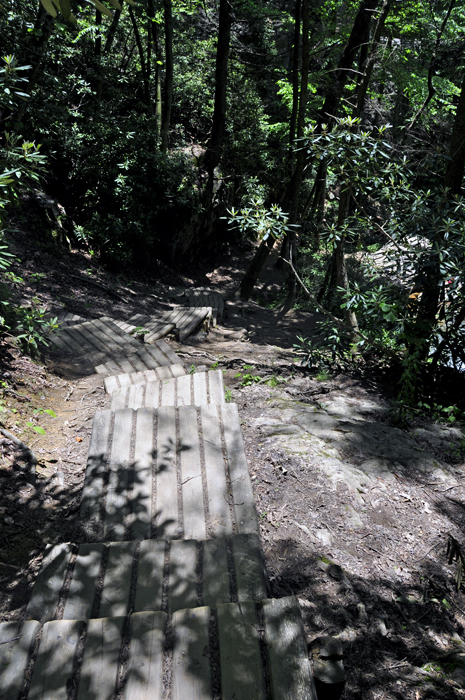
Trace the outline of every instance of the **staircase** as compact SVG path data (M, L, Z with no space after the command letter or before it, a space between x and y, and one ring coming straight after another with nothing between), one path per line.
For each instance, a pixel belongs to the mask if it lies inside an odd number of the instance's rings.
M237 406L225 402L221 371L190 373L166 342L156 339L146 348L110 320L89 323L69 318L65 336L57 336L56 346L62 343L63 351L108 353L96 368L111 396L111 409L95 413L80 511L88 542L81 544L63 543L47 548L23 621L0 624L0 700L281 700L316 700L299 607L296 598L270 599L256 513Z

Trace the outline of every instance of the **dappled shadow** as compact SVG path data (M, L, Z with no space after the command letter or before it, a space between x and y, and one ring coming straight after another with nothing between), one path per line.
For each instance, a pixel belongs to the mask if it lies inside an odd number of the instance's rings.
M362 577L343 569L325 556L300 547L291 539L277 541L275 545L277 554L287 551L288 556L278 574L270 570L271 596L296 595L302 602L302 612L308 637L312 639L325 635L338 635L343 644L345 668L349 683L344 698L353 700L369 696L401 699L430 697L455 698L451 674L460 665L461 646L447 648L443 641L445 635L449 638L454 631L463 633L463 628L455 621L451 605L442 603L442 598L450 599L451 583L444 580L444 572L431 561L418 563L414 584L391 580L380 573Z

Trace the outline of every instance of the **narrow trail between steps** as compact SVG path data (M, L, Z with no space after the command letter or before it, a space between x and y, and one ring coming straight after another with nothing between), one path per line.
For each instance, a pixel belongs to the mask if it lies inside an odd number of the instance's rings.
M95 700L156 698L214 700L317 700L298 600L293 597L270 598L258 521L237 406L226 402L222 373L193 365L189 369L160 336L173 331L181 341L203 322L215 326L224 309L218 295L205 296L204 290L191 296L192 310L165 313L162 319L145 319L148 332L133 325L142 319L129 319L126 325L105 317L87 321L63 315L61 331L52 336L53 356L65 355L92 363L112 401L109 409L95 412L80 505L80 519L86 542L61 543L47 547L22 621L0 623L0 699L5 700ZM144 345L130 334L133 330L142 335Z

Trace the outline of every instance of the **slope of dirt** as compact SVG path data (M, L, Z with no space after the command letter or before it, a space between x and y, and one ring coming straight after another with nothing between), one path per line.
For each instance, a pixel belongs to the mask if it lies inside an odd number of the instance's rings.
M351 700L365 698L408 699L464 697L465 691L465 596L455 588L456 563L449 564L445 553L449 534L464 544L465 436L461 428L419 423L404 432L390 425L387 399L372 380L342 374L320 380L298 367L292 349L298 335L311 335L316 318L297 311L284 317L277 311L235 301L234 296L242 265L230 258L218 269L204 272L195 282L223 291L229 300L224 324L207 335L201 331L182 345L170 344L188 362L223 368L229 399L238 403L273 596L297 595L309 639L323 635L337 635L342 640L347 681L344 697ZM0 620L21 620L46 545L64 541L84 542L87 536L79 519L79 506L93 413L109 404L98 375L71 378L63 368L25 358L8 342L0 347L1 424L34 450L39 460L36 486L29 485L21 468L24 460L8 438L0 438ZM144 278L135 281L112 278L78 252L57 258L40 250L24 249L17 238L16 291L25 301L36 295L51 310L62 307L89 318L105 314L120 318L168 305L191 280L178 277L175 284ZM261 295L282 283L281 273L268 270L262 282ZM90 278L101 287L86 285L69 274Z

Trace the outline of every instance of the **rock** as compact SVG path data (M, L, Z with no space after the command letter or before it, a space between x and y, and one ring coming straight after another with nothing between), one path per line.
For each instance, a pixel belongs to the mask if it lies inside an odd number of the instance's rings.
M316 530L314 531L316 536L321 543L325 546L330 546L332 542L332 537L330 532L326 529L319 529L321 530Z
M451 675L451 679L461 687L459 688L461 688L465 689L465 669L459 667L455 669Z
M380 618L379 618L374 621L373 630L379 632L383 637L387 636L388 632L385 622Z
M324 400L325 411L330 415L337 418L346 419L365 420L368 415L378 416L381 414L387 413L388 409L374 402L367 399L362 399L332 394Z
M329 567L328 566L327 572L331 577L332 578L337 581L342 581L344 577L344 571L342 567L337 564L332 563Z
M367 620L368 615L367 617L366 609L364 604L360 602L360 603L357 604L357 608L358 618L361 623L365 623Z
M341 633L337 635L337 639L338 639L343 642L348 643L354 642L357 638L357 632L351 627L346 627Z
M349 529L359 529L363 527L363 523L359 515L355 509L350 504L342 506L346 514L346 524Z
M335 637L323 636L312 640L309 644L309 649L313 662L313 669L316 691L317 689L318 700L336 700L341 697L345 684L345 673L342 659L343 655L342 642Z

